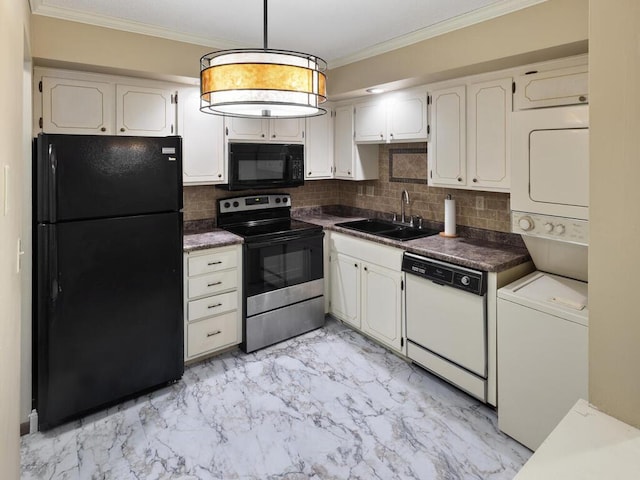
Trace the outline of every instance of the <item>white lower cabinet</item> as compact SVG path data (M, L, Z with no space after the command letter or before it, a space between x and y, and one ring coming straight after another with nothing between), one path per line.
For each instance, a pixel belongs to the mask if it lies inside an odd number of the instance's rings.
M185 300L184 305L185 330L184 339L185 362L197 359L238 344L242 342L241 318L239 309L241 294L241 247L237 245L184 253L184 261L185 282L184 289Z
M331 232L330 241L330 313L337 318L349 324L393 350L403 352L404 348L402 321L402 306L403 274L401 270L402 250L349 236Z

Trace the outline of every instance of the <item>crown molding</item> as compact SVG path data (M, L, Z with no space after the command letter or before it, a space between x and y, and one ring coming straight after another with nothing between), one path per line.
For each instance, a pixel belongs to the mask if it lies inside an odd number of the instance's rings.
M219 38L195 35L176 31L166 28L104 15L94 14L66 8L44 5L42 0L29 0L33 14L71 21L124 31L132 33L140 34L220 49L246 48L246 45Z
M359 51L351 55L341 57L328 61L328 69L335 68L379 55L429 39L443 34L488 20L547 1L548 0L504 0L499 2L459 16L455 17ZM103 15L91 14L71 9L51 6L43 4L43 0L29 0L33 14L45 16L140 34L152 36L219 49L246 48L246 45L219 38L189 34L147 24Z
M438 23L362 50L352 55L336 58L328 63L328 68L332 69L389 52L404 47L441 35L488 20L514 12L546 1L548 0L503 0L502 2L496 3L465 14L460 15Z

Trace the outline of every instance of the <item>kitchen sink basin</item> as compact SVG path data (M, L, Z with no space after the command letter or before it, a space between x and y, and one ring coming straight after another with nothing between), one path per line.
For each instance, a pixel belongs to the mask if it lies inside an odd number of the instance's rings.
M401 241L405 241L433 235L438 232L435 230L417 228L405 225L400 225L382 220L376 219L366 219L339 223L335 225L337 226L361 232L373 234L374 235Z

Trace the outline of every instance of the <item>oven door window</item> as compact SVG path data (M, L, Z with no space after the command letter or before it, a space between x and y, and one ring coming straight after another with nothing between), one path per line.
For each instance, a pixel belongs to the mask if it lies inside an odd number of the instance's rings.
M251 296L323 278L323 258L322 235L310 237L286 240L284 241L278 240L266 243L245 244L245 276L246 296Z

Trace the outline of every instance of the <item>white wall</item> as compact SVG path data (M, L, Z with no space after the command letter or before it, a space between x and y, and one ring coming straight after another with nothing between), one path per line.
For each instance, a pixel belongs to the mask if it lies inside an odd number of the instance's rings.
M28 56L29 23L28 2L24 0L3 0L0 4L0 89L3 93L2 109L0 115L0 144L2 148L0 159L0 386L0 477L10 480L19 478L19 406L20 384L19 378L20 366L20 312L21 298L20 275L17 269L17 252L22 230L23 170L30 160L30 156L25 159L25 139L23 128L24 95L30 95L30 90L25 92L23 88L23 67Z

